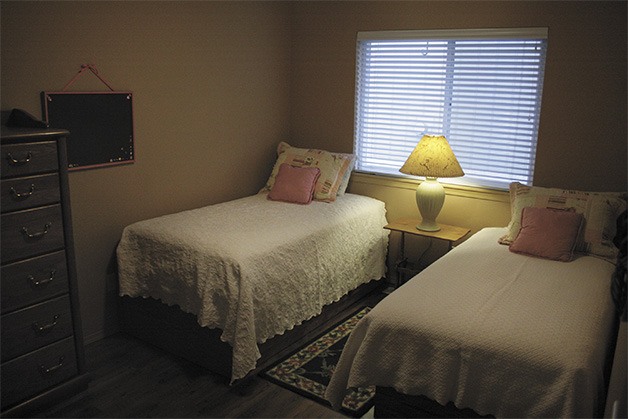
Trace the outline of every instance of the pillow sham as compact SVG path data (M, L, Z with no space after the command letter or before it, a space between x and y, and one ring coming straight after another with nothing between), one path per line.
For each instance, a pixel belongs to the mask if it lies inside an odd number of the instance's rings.
M344 176L350 164L351 159L340 153L331 153L327 151L315 149L307 149L292 147L287 142L282 142L278 145L277 152L278 156L270 176L265 186L261 191L270 191L273 187L278 172L281 164L286 163L292 166L299 167L317 167L320 171L320 175L315 188L313 199L327 202L331 202L336 199L337 193Z
M321 174L319 168L295 167L283 163L280 167L273 186L268 195L268 199L279 201L303 204L309 204L312 200L316 182Z
M510 186L511 220L508 226L508 232L498 240L501 244L510 245L518 235L521 227L522 212L524 208L529 207L563 209L571 209L577 213L582 214L584 218L582 231L577 241L575 251L581 253L589 254L611 259L615 258L617 254L617 249L612 242L616 227L616 218L626 207L626 193L592 192L528 186L514 181Z
M331 153L336 154L342 157L349 159L349 165L340 183L337 193L337 195L342 195L345 193L348 186L351 174L354 167L356 155L354 154Z
M527 207L522 210L521 228L516 238L508 248L511 252L524 254L554 260L567 262L572 260L574 251L580 230L583 223L583 215L569 210L560 210L548 208Z

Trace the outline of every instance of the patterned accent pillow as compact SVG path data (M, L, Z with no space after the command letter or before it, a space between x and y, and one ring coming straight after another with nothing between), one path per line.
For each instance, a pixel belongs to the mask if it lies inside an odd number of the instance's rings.
M349 165L340 183L337 193L337 195L343 195L347 189L352 171L354 167L356 157L355 154L331 153L349 159Z
M584 216L584 224L576 244L575 252L599 256L614 260L617 254L617 249L611 241L615 234L617 216L626 208L626 193L589 192L554 188L532 187L514 181L510 186L511 220L508 226L508 233L499 239L499 243L510 246L520 232L523 207L530 207L565 209L570 209Z
M277 151L278 157L268 180L261 192L270 191L273 186L281 164L286 163L295 167L316 167L321 171L315 187L314 196L314 200L329 202L334 201L345 174L349 168L351 161L347 154L337 153L331 153L327 151L315 149L305 149L293 147L282 141L278 146Z

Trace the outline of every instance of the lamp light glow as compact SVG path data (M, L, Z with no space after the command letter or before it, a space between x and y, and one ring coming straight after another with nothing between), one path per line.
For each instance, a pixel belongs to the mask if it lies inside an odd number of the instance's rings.
M416 197L417 205L422 217L421 223L416 228L425 231L437 231L441 229L436 222L436 218L440 212L444 203L445 193L443 186L438 182L437 178L450 177L459 177L465 175L449 144L444 136L424 135L401 168L400 172L411 175L426 177L426 180L419 184L416 191Z

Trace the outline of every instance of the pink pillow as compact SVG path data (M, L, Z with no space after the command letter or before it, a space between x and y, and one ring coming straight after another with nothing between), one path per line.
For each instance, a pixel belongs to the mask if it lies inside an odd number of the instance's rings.
M582 214L566 210L560 210L548 208L530 207L524 207L522 213L521 228L516 238L509 247L510 251L559 261L570 261L573 257L573 253L583 221Z
M283 164L281 164L273 186L267 197L272 200L304 204L309 204L312 200L316 184L320 174L320 169L315 167L295 167L283 162Z

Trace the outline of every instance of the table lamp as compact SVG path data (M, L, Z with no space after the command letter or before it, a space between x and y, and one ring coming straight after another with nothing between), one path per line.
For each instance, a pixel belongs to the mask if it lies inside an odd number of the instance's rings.
M435 221L444 203L445 193L443 186L438 182L437 178L448 177L459 177L465 175L452 150L444 136L424 135L399 171L406 174L426 177L426 180L419 184L416 191L417 206L422 217L421 223L417 225L417 229L425 231L437 231L441 229Z

